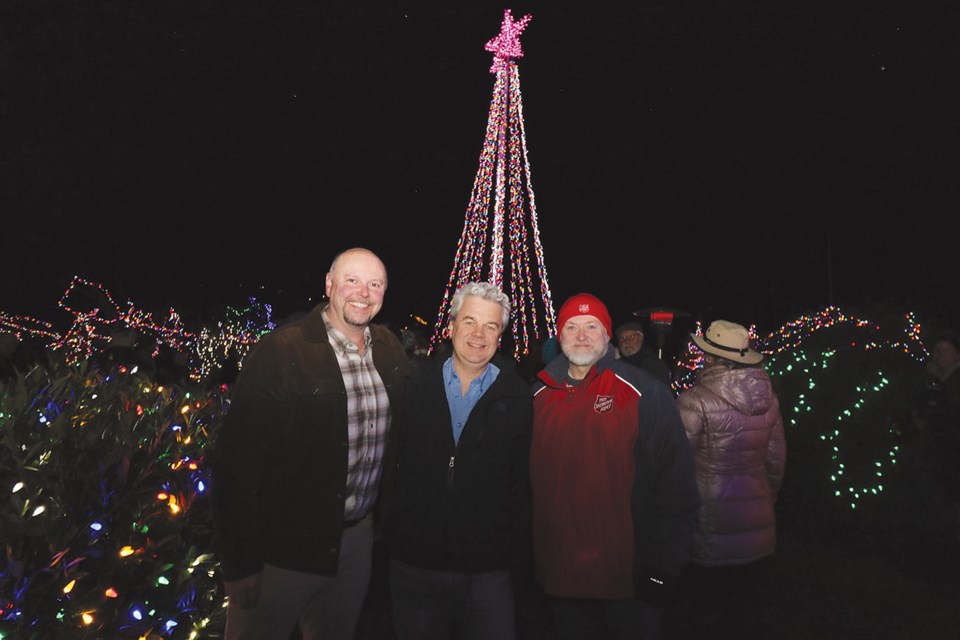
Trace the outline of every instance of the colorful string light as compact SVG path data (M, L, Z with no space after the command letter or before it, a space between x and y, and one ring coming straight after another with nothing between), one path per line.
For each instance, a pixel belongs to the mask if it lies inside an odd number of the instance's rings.
M199 637L208 624L222 624L222 597L218 592L215 560L206 548L211 528L206 492L208 477L204 452L227 407L225 390L155 385L133 371L109 375L81 364L68 364L65 358L5 383L0 399L0 427L5 439L24 443L25 447L0 447L3 476L11 481L3 509L6 562L0 566L0 637Z
M0 330L14 335L19 340L33 338L42 340L49 349L62 352L69 364L78 364L109 348L121 331L130 330L136 332L137 342L147 349L150 358L157 358L164 345L186 358L190 378L195 381L206 380L230 362L240 364L248 351L263 334L274 329L276 325L271 319L272 308L250 297L247 308L227 307L226 316L213 327L205 327L196 333L187 330L181 317L171 306L164 322L157 322L151 313L144 311L128 301L126 309L122 309L114 300L108 289L99 283L75 276L59 299L58 306L74 317L66 332L58 332L49 322L0 312Z
M2 315L3 326L63 344L58 354L73 349L61 368L37 370L10 383L0 398L0 430L16 447L6 449L4 518L8 524L8 564L0 566L0 637L16 637L21 630L49 630L51 637L96 634L100 637L142 637L196 638L223 623L225 603L216 581L217 562L207 546L210 524L205 453L228 406L228 386L216 384L193 389L159 384L130 369L109 374L83 365L82 356L110 344L101 338L114 326L135 326L161 340L187 345L207 344L211 360L230 352L239 360L269 324L269 305L231 311L207 339L172 322L168 333L147 314L113 307L104 288L79 280L75 283L103 296L100 304L83 307L76 288L63 301L75 319L70 331L60 335L47 322ZM780 391L781 408L790 441L806 443L813 457L801 472L822 474L821 509L834 497L837 510L862 514L864 501L875 503L895 480L900 453L897 389L904 390L908 374L928 357L915 316L908 312L901 323L876 323L831 307L798 318L763 336L751 325L753 347L767 355L764 364ZM673 386L676 392L694 382L702 356L692 342L677 362L681 374Z
M506 10L499 34L485 44L485 49L495 54L490 71L496 76L480 160L466 212L464 225L429 347L430 352L446 337L450 301L456 289L470 281L486 280L508 291L512 302L511 329L514 357L528 354L531 341L541 339L540 318L542 314L546 336L556 334L555 315L546 271L543 246L541 242L527 145L518 67L513 59L523 56L519 38L532 17L528 15L519 21L513 20L510 10ZM531 253L537 268L531 265ZM503 283L509 278L509 288Z
M920 339L920 326L913 313L906 314L903 331L891 331L877 323L846 314L836 307L830 306L815 314L801 316L762 338L758 336L755 325L749 328L752 347L767 356L763 366L786 392L780 397L782 417L787 428L815 433L815 438L830 448L826 453L833 468L829 475L830 482L837 485L833 495L847 501L850 508L855 510L862 499L880 495L884 490L884 479L897 463L900 450L898 426L883 405L899 406L901 401L897 397L884 402L884 394L889 391L890 380L883 370L866 372L855 378L835 373L853 387L842 389L833 387L827 392L822 391L823 380L839 369L838 356L840 347L847 347L847 353L876 353L896 369L910 369L909 362L918 363L926 359L929 353ZM692 339L676 363L680 375L674 381L674 392L678 393L695 383L697 371L702 367L703 355ZM871 424L869 439L849 430L861 428L874 418L880 424ZM814 337L833 331L835 336L824 340L818 347L808 348ZM813 397L830 406L826 413L813 405ZM695 324L694 334L703 335L702 324ZM851 451L858 451L858 464L852 461ZM830 401L840 397L848 401L841 405ZM862 455L867 448L874 452L873 457ZM881 405L871 414L872 405Z

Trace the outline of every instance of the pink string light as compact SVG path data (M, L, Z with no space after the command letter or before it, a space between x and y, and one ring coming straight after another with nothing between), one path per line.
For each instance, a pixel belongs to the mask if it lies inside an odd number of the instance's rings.
M510 295L513 308L510 326L515 358L527 354L532 340L540 340L542 333L539 318L542 313L545 334L550 336L556 332L554 310L547 279L543 249L540 239L526 138L518 67L512 59L523 56L518 37L530 20L529 14L516 23L507 9L499 36L487 42L485 49L494 53L494 64L491 70L496 76L481 155L452 269L440 308L435 331L430 343L430 352L446 335L450 299L458 287L471 281L485 280L499 286Z
M506 9L499 34L486 43L485 50L494 53L494 59L490 71L495 74L506 68L511 58L521 58L523 54L519 38L533 16L527 14L519 21L514 21L510 9Z

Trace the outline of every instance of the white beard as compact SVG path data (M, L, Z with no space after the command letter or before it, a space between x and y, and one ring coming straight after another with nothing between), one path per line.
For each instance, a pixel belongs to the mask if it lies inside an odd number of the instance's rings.
M603 356L607 349L607 344L601 344L589 350L577 349L570 349L570 353L566 347L562 347L563 352L567 357L570 363L577 366L591 366Z

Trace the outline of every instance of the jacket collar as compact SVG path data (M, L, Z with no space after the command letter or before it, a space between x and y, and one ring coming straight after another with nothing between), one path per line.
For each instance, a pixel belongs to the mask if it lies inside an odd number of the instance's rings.
M303 330L304 338L309 342L323 343L328 341L328 337L322 313L329 303L322 303L315 306L303 319Z
M322 313L329 306L329 302L325 302L317 305L305 316L301 320L304 338L309 342L316 343L327 343L329 339ZM383 343L385 335L384 332L389 332L390 330L370 322L369 328L372 344Z

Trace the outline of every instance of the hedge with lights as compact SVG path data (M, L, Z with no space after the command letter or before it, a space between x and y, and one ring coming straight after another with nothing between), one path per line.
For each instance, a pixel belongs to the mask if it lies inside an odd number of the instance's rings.
M229 387L212 381L194 382L191 376L166 387L131 365L105 358L76 359L75 353L48 349L45 361L0 381L0 523L0 539L6 557L0 567L0 639L47 640L97 638L221 638L225 612L216 559L209 550L212 528L207 460L229 402ZM917 415L927 353L920 339L920 327L911 314L884 317L882 323L864 320L833 307L798 319L765 336L753 334L779 394L788 440L787 471L779 508L782 526L861 546L869 540L886 549L899 548L889 542L924 533L943 514L932 479L923 473L927 436ZM694 382L700 355L692 345L678 360L675 392Z
M204 630L222 628L222 600L209 547L212 524L207 501L208 477L203 454L227 405L224 388L159 387L144 375L123 366L98 367L92 359L73 366L50 351L48 362L0 384L0 490L7 494L0 503L0 534L6 558L0 573L0 638L37 639L81 638L214 637Z

